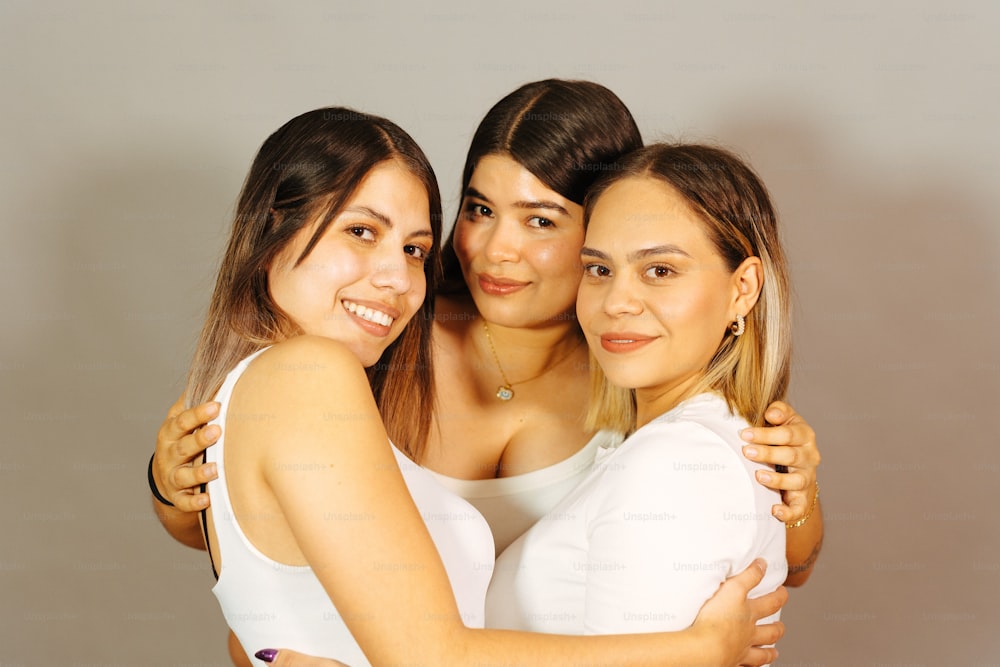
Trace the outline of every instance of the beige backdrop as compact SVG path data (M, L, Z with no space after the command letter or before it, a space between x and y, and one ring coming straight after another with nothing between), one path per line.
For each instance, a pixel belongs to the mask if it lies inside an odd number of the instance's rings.
M212 282L232 205L250 159L265 136L295 113L339 103L388 116L412 132L433 158L450 212L455 210L460 166L472 131L489 105L522 82L550 76L594 79L613 88L633 110L647 138L712 139L743 150L768 182L783 216L797 294L794 402L821 434L828 542L811 583L792 593L780 665L1000 665L1000 521L1000 456L995 415L1000 394L1000 254L999 197L1000 12L994 2L732 3L722 9L652 2L479 2L364 9L358 3L300 2L292 10L267 2L47 2L5 0L0 7L0 214L1 408L0 665L225 665L224 628L204 555L170 542L149 511L144 469L162 413L177 395Z

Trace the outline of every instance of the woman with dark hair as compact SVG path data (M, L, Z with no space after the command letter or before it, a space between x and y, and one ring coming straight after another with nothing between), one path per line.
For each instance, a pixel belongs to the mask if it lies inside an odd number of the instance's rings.
M451 665L513 661L519 664L574 665L584 659L625 664L731 664L747 651L752 637L780 636L780 625L757 629L753 620L780 607L780 594L763 603L743 597L762 572L758 564L726 588L690 631L669 634L586 638L482 630L484 597L493 558L492 536L483 517L414 463L428 426L423 414L387 402L413 397L413 383L426 382L427 391L413 402L418 408L432 388L429 325L433 304L424 298L437 279L436 247L440 238L440 202L434 175L422 151L404 131L385 119L341 108L310 111L290 120L264 142L246 178L185 393L192 404L214 396L225 432L205 453L220 475L207 486L213 504L203 512L205 539L218 580L213 590L231 627L244 646L294 645L353 665L413 663Z

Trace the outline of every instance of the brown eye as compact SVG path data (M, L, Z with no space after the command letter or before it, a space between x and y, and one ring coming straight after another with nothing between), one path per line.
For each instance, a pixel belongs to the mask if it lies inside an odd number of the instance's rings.
M466 216L471 219L474 219L480 217L491 217L493 214L492 210L488 207L477 203L470 203L465 207Z
M667 278L675 273L671 267L663 265L656 265L648 268L645 273L646 277L657 279Z
M528 222L528 226L536 228L551 228L555 226L555 223L551 220L543 217L537 216L532 216Z
M360 239L368 241L375 241L375 232L371 228L361 225L353 225L347 228L348 233Z
M404 246L404 252L408 255L422 262L426 260L428 254L428 250L418 245L409 244L409 245Z
M597 278L610 276L611 272L609 268L600 264L592 264L594 263L584 265L584 273L586 277Z

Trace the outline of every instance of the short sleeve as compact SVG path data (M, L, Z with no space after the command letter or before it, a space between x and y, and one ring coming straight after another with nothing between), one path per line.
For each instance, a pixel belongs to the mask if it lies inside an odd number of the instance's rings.
M636 433L622 449L603 461L604 481L588 502L585 625L587 634L646 632L682 629L690 626L704 602L714 594L723 580L749 564L756 529L755 498L747 471L730 445L710 430L695 422L651 424Z

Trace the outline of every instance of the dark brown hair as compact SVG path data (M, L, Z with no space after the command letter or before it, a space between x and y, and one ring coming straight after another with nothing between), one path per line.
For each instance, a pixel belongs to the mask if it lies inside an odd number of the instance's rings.
M516 161L552 190L574 203L582 204L588 188L601 174L615 169L617 157L642 146L641 134L627 106L611 91L597 82L548 79L526 84L504 97L490 109L477 128L468 152L462 176L461 193L465 191L480 160L487 155L506 155ZM445 289L452 292L468 291L454 250L454 226L442 251Z
M231 234L189 376L186 399L190 406L212 398L227 374L242 359L258 349L301 332L271 298L266 273L271 262L303 227L320 217L316 229L296 263L306 257L373 167L395 159L425 185L436 247L441 234L441 202L436 178L424 153L407 133L390 121L347 108L322 108L294 117L265 140L252 163L237 204ZM429 339L434 303L429 296L399 336L367 373L388 433L394 443L413 458L418 457L429 430L434 392ZM440 275L440 255L432 251L424 266L428 296L432 295Z
M761 292L755 305L745 317L745 333L737 337L728 332L708 366L704 380L692 393L715 390L724 396L731 408L752 424L762 425L764 411L771 402L783 398L788 386L790 371L790 293L787 262L780 239L776 214L765 186L755 172L733 153L716 147L694 144L652 144L620 159L620 170L602 177L587 194L584 213L586 226L598 199L614 184L627 178L649 178L675 190L702 221L709 238L732 272L747 258L753 256L760 258L764 276ZM631 425L626 415L632 394L610 386L597 364L593 363L594 382L589 422L592 426L628 431L634 426L634 412Z

